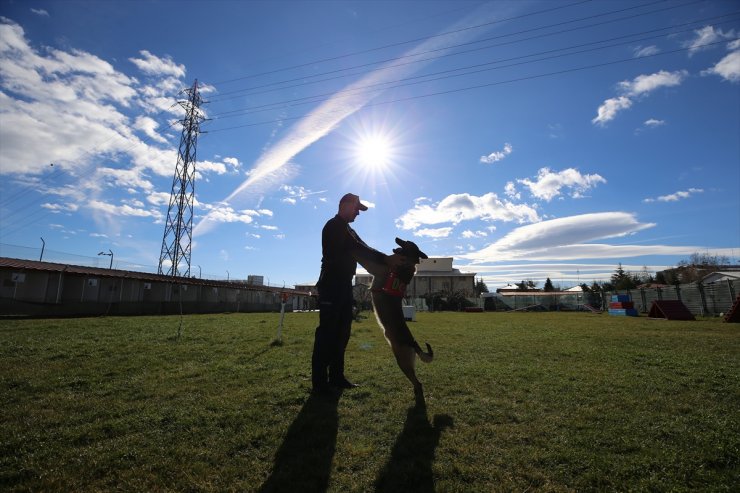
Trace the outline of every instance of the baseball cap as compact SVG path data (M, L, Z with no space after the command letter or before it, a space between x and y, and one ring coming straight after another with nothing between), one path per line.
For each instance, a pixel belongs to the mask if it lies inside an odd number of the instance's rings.
M340 204L346 202L350 202L354 203L359 210L364 211L368 210L368 207L360 202L360 198L356 195L351 193L346 193L340 200Z

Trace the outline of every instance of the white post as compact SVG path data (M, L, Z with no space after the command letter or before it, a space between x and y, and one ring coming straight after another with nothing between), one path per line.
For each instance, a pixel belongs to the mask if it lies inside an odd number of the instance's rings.
M285 301L281 302L281 306L280 319L277 332L276 340L280 342L282 335L283 322L285 311Z

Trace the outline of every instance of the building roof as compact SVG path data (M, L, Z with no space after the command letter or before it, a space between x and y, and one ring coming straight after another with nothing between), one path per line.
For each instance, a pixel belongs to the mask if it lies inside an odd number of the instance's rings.
M716 271L718 272L713 272L703 277L701 280L702 283L723 281L730 280L736 280L740 279L740 272L736 271Z
M0 257L0 269L12 269L25 271L61 272L65 273L99 277L118 278L130 279L149 282L171 282L175 281L179 284L198 285L221 287L230 287L240 289L260 291L275 291L280 292L285 291L296 292L296 290L288 288L282 288L249 284L244 281L227 281L180 277L142 272L82 266L70 264L64 264L48 262Z

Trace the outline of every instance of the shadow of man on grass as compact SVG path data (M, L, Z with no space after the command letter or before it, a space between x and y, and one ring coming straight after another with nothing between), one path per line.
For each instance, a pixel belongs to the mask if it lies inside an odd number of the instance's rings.
M310 493L327 491L333 458L335 452L338 427L338 416L337 407L341 393L333 395L311 395L290 426L283 442L275 455L272 473L259 489L260 493L274 492L278 493L298 491Z
M432 467L436 448L444 429L453 426L453 419L447 415L435 415L432 423L430 423L425 402L423 396L418 398L415 405L408 410L405 424L393 447L391 455L387 463L378 475L375 484L375 492L434 492L434 481L432 473Z

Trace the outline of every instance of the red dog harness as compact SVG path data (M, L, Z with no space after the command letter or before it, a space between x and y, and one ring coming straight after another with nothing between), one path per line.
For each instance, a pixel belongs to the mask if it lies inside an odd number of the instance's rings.
M407 285L397 278L395 271L391 271L386 279L384 284L382 288L378 289L372 289L376 292L381 292L393 296L401 297L405 297L405 293Z

